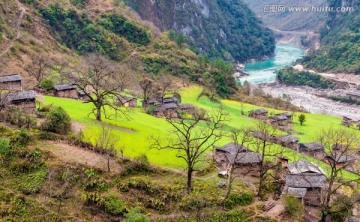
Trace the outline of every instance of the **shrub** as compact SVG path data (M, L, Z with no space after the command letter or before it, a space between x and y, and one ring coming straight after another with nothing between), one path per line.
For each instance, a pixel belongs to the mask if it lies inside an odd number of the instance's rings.
M4 156L5 156L9 155L11 151L10 146L10 141L9 139L1 138L0 139L0 154Z
M50 79L43 79L39 84L39 86L40 88L45 90L46 91L50 91L54 89L54 82Z
M301 202L298 198L291 196L285 196L283 200L283 202L285 207L285 211L289 216L296 217L301 217L304 211L304 208Z
M135 158L134 161L132 161L126 164L121 174L123 176L125 176L133 174L143 173L147 173L151 172L151 167L148 159L146 155L144 154Z
M124 220L122 221L125 222L149 222L151 221L150 218L142 213L140 208L133 208L133 209L129 211L126 215Z
M353 206L354 205L352 199L345 195L337 195L332 207L331 208L331 213L333 221L345 221L346 218L350 216L351 216L352 212Z
M43 124L42 129L45 131L61 134L65 134L69 132L71 128L71 121L70 117L65 110L61 107L55 107L47 114L45 123Z
M117 216L122 215L126 212L126 208L124 202L115 194L109 194L104 200L103 205L106 212L114 216Z
M23 193L28 195L29 194L34 194L39 192L41 187L44 182L48 172L45 170L30 174L25 180L22 185L23 187Z
M19 131L19 132L16 139L16 143L17 145L22 147L27 145L30 142L31 138L27 130L23 128Z
M235 194L230 194L228 198L226 199L224 203L226 208L232 208L238 205L243 206L244 206L248 205L252 203L254 199L254 195L252 193L244 192L239 195Z

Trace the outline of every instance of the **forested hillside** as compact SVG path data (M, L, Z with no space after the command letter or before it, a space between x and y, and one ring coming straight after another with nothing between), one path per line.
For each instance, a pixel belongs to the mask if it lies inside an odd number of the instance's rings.
M360 7L360 1L333 1L329 1L331 6L335 7L344 6L349 6L354 8L354 11L349 13L329 13L327 24L321 31L321 49L310 54L303 59L303 63L309 68L313 68L321 72L329 71L336 72L355 73L360 75Z
M0 55L1 59L0 68L2 74L11 73L20 73L24 78L26 87L33 87L36 83L29 75L29 66L41 60L48 66L56 67L53 69L58 71L57 75L62 75L58 69L66 64L66 72L75 72L84 61L84 55L91 53L98 53L115 62L120 63L124 72L133 73L133 85L138 82L142 75L153 75L168 74L178 77L187 81L191 81L210 86L221 96L228 97L236 91L236 84L232 74L233 66L220 59L209 59L205 56L201 57L194 52L185 44L177 44L171 33L162 33L156 28L137 17L133 10L120 1L94 1L90 0L58 1L46 1L33 0L23 1L7 0L0 2Z
M208 54L212 57L223 57L227 59L234 59L242 62L254 58L259 59L267 56L271 56L274 53L275 43L272 31L264 27L262 23L256 18L254 13L241 1L235 0L218 0L214 1L204 0L197 1L183 0L179 1L171 0L161 0L157 1L145 0L126 0L127 4L137 11L143 19L153 22L158 27L162 30L174 30L178 34L183 34L189 39L191 44L197 51Z

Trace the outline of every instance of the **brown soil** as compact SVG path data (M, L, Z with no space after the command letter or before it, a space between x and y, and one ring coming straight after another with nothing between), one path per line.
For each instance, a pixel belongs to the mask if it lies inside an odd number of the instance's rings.
M48 142L42 146L44 150L49 151L53 156L62 161L66 163L75 163L83 165L90 167L96 168L103 171L107 171L107 156L102 155L88 150L67 144L63 142ZM117 173L121 172L121 167L114 158L110 158L110 168L112 172Z

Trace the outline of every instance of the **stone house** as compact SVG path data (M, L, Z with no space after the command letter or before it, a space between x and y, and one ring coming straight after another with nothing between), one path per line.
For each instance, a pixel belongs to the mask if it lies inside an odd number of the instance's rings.
M273 126L283 128L288 128L289 124L291 124L292 120L292 115L289 113L281 113L283 114L278 114L271 117L270 118L270 124Z
M292 135L285 135L283 136L279 136L275 138L276 143L284 147L286 147L294 150L299 151L299 138L296 137Z
M311 163L305 160L301 160L293 163L287 164L287 173L285 176L285 185L283 190L283 194L288 194L300 198L304 204L315 206L319 205L321 198L321 191L324 186L326 182L326 179L324 171L321 167L313 163Z
M336 155L327 155L325 158L325 162L329 164L336 164L336 166L340 168L344 168L351 171L353 170L353 167L356 161L356 159L354 156L346 154L343 154L339 152L340 153L333 153Z
M254 110L249 113L249 116L253 118L262 120L266 120L267 118L268 111L265 109L256 109L258 110Z
M119 99L119 105L122 106L130 108L136 108L137 106L137 98L133 97L123 97Z
M228 169L229 164L235 164L237 166L234 173L244 175L255 175L259 173L260 169L259 164L262 159L260 153L251 152L247 147L234 143L230 143L220 147L214 146L214 153L213 157L218 167L224 171Z
M179 105L178 105L175 103L169 103L167 104L163 104L155 108L154 113L155 116L158 117L167 117L176 118L178 117L178 113Z
M324 150L324 146L320 143L314 142L316 143L308 143L302 144L301 142L299 150L300 152L305 154L316 158L321 160L322 159L324 158L324 154L325 154Z
M5 106L8 105L12 105L16 106L22 111L29 114L34 114L36 111L36 93L33 91L22 91L18 92L13 92L6 95L6 102Z
M77 99L79 98L77 88L75 85L69 84L63 84L61 85L57 85L54 87L55 91L54 94L56 97L69 98L73 99Z
M196 107L194 105L190 104L180 104L179 106L179 110L180 110L185 113L191 114L195 114L196 112Z
M13 75L8 75L0 76L0 90L15 91L21 91L22 89L22 79L20 75L16 74L11 74Z

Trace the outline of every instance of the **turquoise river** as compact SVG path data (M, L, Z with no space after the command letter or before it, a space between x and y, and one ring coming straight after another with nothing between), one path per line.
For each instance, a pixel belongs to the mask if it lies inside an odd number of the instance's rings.
M245 64L244 72L250 75L246 77L240 79L242 83L246 80L252 83L258 84L265 83L270 83L275 81L276 76L275 72L283 67L290 65L295 61L300 58L304 55L304 50L296 46L280 43L276 44L275 56L266 60L250 63Z

